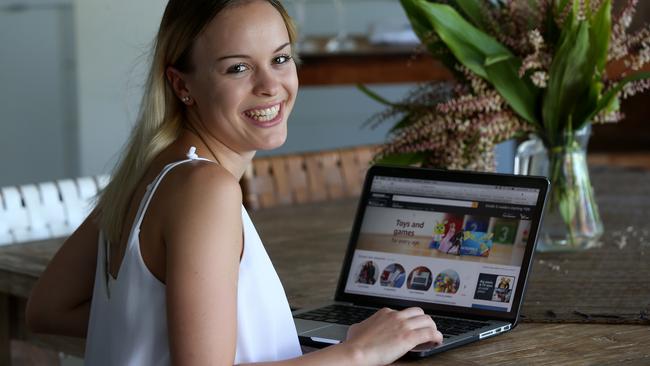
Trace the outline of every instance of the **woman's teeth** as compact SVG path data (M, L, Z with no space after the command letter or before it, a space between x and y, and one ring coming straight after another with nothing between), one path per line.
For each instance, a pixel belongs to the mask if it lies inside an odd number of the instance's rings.
M272 120L277 117L280 109L280 104L265 109L251 110L244 112L247 116L254 119L258 121L268 121Z

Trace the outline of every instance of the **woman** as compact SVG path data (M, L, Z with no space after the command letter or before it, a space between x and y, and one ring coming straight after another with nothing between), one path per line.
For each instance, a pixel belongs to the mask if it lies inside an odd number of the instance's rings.
M169 1L157 37L150 74L139 117L127 149L108 186L102 194L94 211L60 249L33 290L27 309L27 323L34 331L87 337L86 364L122 365L176 364L183 365L228 365L255 362L275 362L279 364L349 364L370 365L390 363L417 344L443 340L432 320L416 307L397 312L386 308L365 321L350 328L347 342L302 356L284 290L242 205L242 196L238 182L257 150L279 147L286 139L286 122L295 100L298 84L295 64L291 55L295 31L285 10L277 0Z

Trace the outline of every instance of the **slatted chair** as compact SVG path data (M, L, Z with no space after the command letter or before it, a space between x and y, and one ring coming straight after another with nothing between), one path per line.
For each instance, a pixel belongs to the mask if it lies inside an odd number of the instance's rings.
M244 203L247 208L254 210L261 208L301 203L314 202L358 196L361 191L365 173L371 162L377 147L373 145L316 152L262 157L255 158L242 179L242 185L244 193Z
M0 245L17 243L68 236L78 227L91 210L94 197L108 183L108 176L86 177L24 185L17 187L11 186L0 188Z

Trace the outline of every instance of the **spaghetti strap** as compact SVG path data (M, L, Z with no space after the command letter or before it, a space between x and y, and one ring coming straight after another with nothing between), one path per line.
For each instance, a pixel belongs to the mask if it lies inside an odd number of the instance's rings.
M214 161L199 157L196 153L196 148L192 145L186 155L187 159L168 164L163 169L154 180L154 181L147 186L146 191L136 215L136 218L130 232L127 246L130 246L134 234L137 230L139 232L144 216L156 190L164 177L175 167L184 163L195 161L205 161L215 163Z

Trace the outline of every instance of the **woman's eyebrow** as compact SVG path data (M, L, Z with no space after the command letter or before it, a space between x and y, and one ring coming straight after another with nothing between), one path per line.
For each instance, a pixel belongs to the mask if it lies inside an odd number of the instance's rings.
M242 54L233 54L235 55L231 55L223 56L218 58L217 61L221 61L225 59L234 58L251 58L251 56ZM275 50L272 52L274 53L278 52L283 49L289 45L290 45L290 42L288 42L283 44Z

